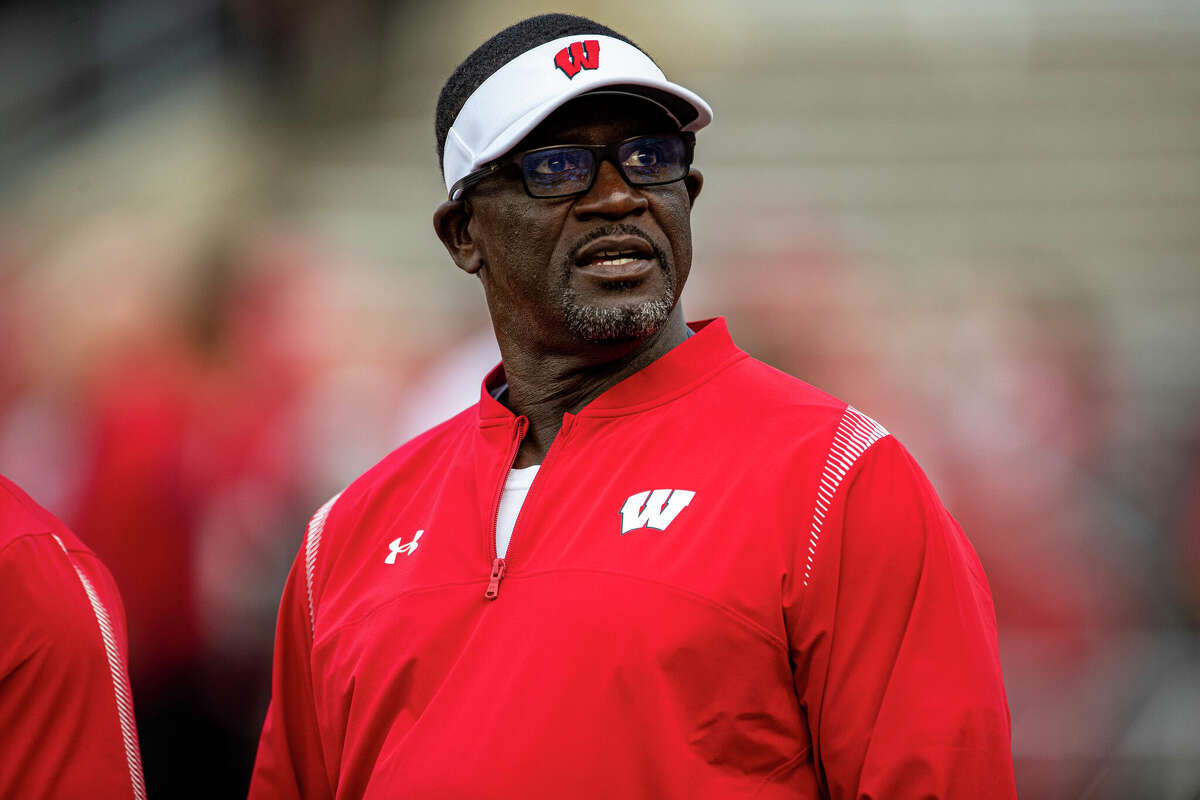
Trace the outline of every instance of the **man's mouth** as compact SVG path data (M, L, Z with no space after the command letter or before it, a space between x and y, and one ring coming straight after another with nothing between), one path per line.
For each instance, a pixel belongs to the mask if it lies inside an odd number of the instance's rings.
M631 252L613 251L607 251L601 255L588 262L591 266L618 266L631 263L638 259L635 254Z
M627 235L603 237L595 240L580 250L576 257L576 266L590 272L613 278L633 278L652 269L656 260L654 251L651 245L640 237Z

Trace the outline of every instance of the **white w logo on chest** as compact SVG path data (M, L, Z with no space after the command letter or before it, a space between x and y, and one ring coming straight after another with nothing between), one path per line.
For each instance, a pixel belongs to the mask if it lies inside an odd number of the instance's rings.
M636 493L628 498L621 509L622 521L622 535L634 530L647 527L664 531L693 498L696 492L685 490L660 489Z

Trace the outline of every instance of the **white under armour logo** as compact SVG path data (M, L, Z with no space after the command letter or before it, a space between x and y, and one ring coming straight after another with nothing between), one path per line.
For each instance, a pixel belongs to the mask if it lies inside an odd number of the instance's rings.
M658 489L636 493L628 498L621 509L622 521L622 535L637 529L647 527L664 531L694 497L696 492L685 490Z
M417 549L419 540L424 532L423 528L422 530L417 530L412 540L407 543L403 543L403 537L398 538L389 544L389 553L385 559L385 564L395 564L397 555L409 555Z

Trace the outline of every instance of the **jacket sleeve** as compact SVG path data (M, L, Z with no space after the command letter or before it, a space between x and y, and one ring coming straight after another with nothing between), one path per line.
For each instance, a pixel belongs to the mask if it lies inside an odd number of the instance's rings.
M993 605L981 564L959 526L944 508L920 469L896 439L885 435L866 450L838 484L821 525L808 585L797 579L788 608L798 697L808 716L816 766L828 795L836 800L866 798L1015 798L1008 709L1002 682Z
M83 797L146 798L128 683L124 614L114 581L100 563L89 554L70 554L48 534L22 537L0 551L0 797L51 800Z
M261 734L249 792L249 800L325 800L333 797L326 769L316 712L311 668L312 628L310 620L305 552L302 548L289 574L282 597L275 638L271 700Z

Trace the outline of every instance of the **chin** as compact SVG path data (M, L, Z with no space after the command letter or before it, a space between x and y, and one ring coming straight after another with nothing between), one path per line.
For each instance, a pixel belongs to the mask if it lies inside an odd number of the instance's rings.
M567 327L576 336L586 341L600 343L611 343L643 339L657 332L668 320L673 304L661 298L620 305L593 305L580 303L569 293L563 307Z

